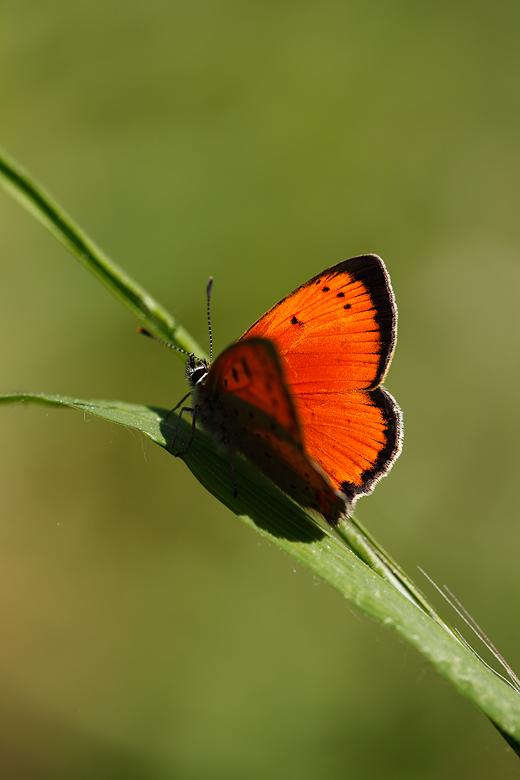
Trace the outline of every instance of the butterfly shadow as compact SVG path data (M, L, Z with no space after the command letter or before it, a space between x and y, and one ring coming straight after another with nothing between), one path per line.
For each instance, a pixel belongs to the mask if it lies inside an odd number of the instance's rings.
M233 462L236 476L237 496L234 496L232 469L229 454L219 450L211 437L198 427L191 442L192 426L191 418L187 415L178 422L177 414L166 417L168 413L163 409L149 407L161 418L160 429L165 442L162 446L173 455L182 451L189 445L187 451L179 456L202 485L233 512L265 533L291 542L312 543L322 539L327 534L315 518L295 503L241 455L233 454ZM171 443L177 427L173 448Z

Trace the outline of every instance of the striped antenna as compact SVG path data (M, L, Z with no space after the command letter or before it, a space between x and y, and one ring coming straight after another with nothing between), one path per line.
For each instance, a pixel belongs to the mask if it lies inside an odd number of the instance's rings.
M190 353L183 349L173 345L158 337L152 334L148 331L141 327L137 327L137 332L141 333L146 336L166 346L189 356Z
M210 364L213 359L213 347L212 334L210 312L210 304L211 294L213 282L213 278L214 277L210 276L207 285L206 294L207 292L207 315L209 335L210 349Z

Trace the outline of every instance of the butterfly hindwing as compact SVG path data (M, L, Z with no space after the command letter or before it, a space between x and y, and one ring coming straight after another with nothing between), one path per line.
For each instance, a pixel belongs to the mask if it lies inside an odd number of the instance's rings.
M251 338L236 343L224 351L210 367L206 380L198 393L196 403L201 424L209 430L221 444L244 455L285 492L302 505L320 511L332 525L337 523L341 513L345 512L345 499L334 490L330 481L319 466L306 452L303 444L300 423L285 381L276 349L270 341L260 338Z
M344 492L353 504L358 496L369 494L375 485L390 469L401 449L402 427L400 412L394 399L383 387L371 391L332 393L325 403L322 395L310 393L303 398L294 399L299 402L299 416L306 435L306 447L309 454L317 460L329 477L335 488Z

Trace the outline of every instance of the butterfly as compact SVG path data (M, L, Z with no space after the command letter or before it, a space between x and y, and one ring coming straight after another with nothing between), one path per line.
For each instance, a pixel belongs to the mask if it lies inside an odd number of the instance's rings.
M397 311L390 280L383 261L374 254L347 259L323 271L285 297L260 318L233 344L209 362L188 354L186 372L193 404L180 410L193 413L192 438L181 455L189 448L197 422L213 437L220 449L230 453L235 495L237 490L232 456L238 451L300 505L320 513L333 527L352 513L358 497L371 493L376 483L387 474L402 449L402 416L396 401L382 386L396 345ZM212 279L208 284L208 322L211 287Z

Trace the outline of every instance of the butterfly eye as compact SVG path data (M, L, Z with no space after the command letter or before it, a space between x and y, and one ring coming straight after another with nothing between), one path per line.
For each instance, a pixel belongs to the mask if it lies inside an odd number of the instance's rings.
M194 387L200 383L206 378L208 371L207 366L204 365L194 369L190 372L189 379L193 387Z
M186 362L185 368L186 372L186 376L191 386L194 387L201 383L205 378L208 372L208 367L207 363L191 354Z

